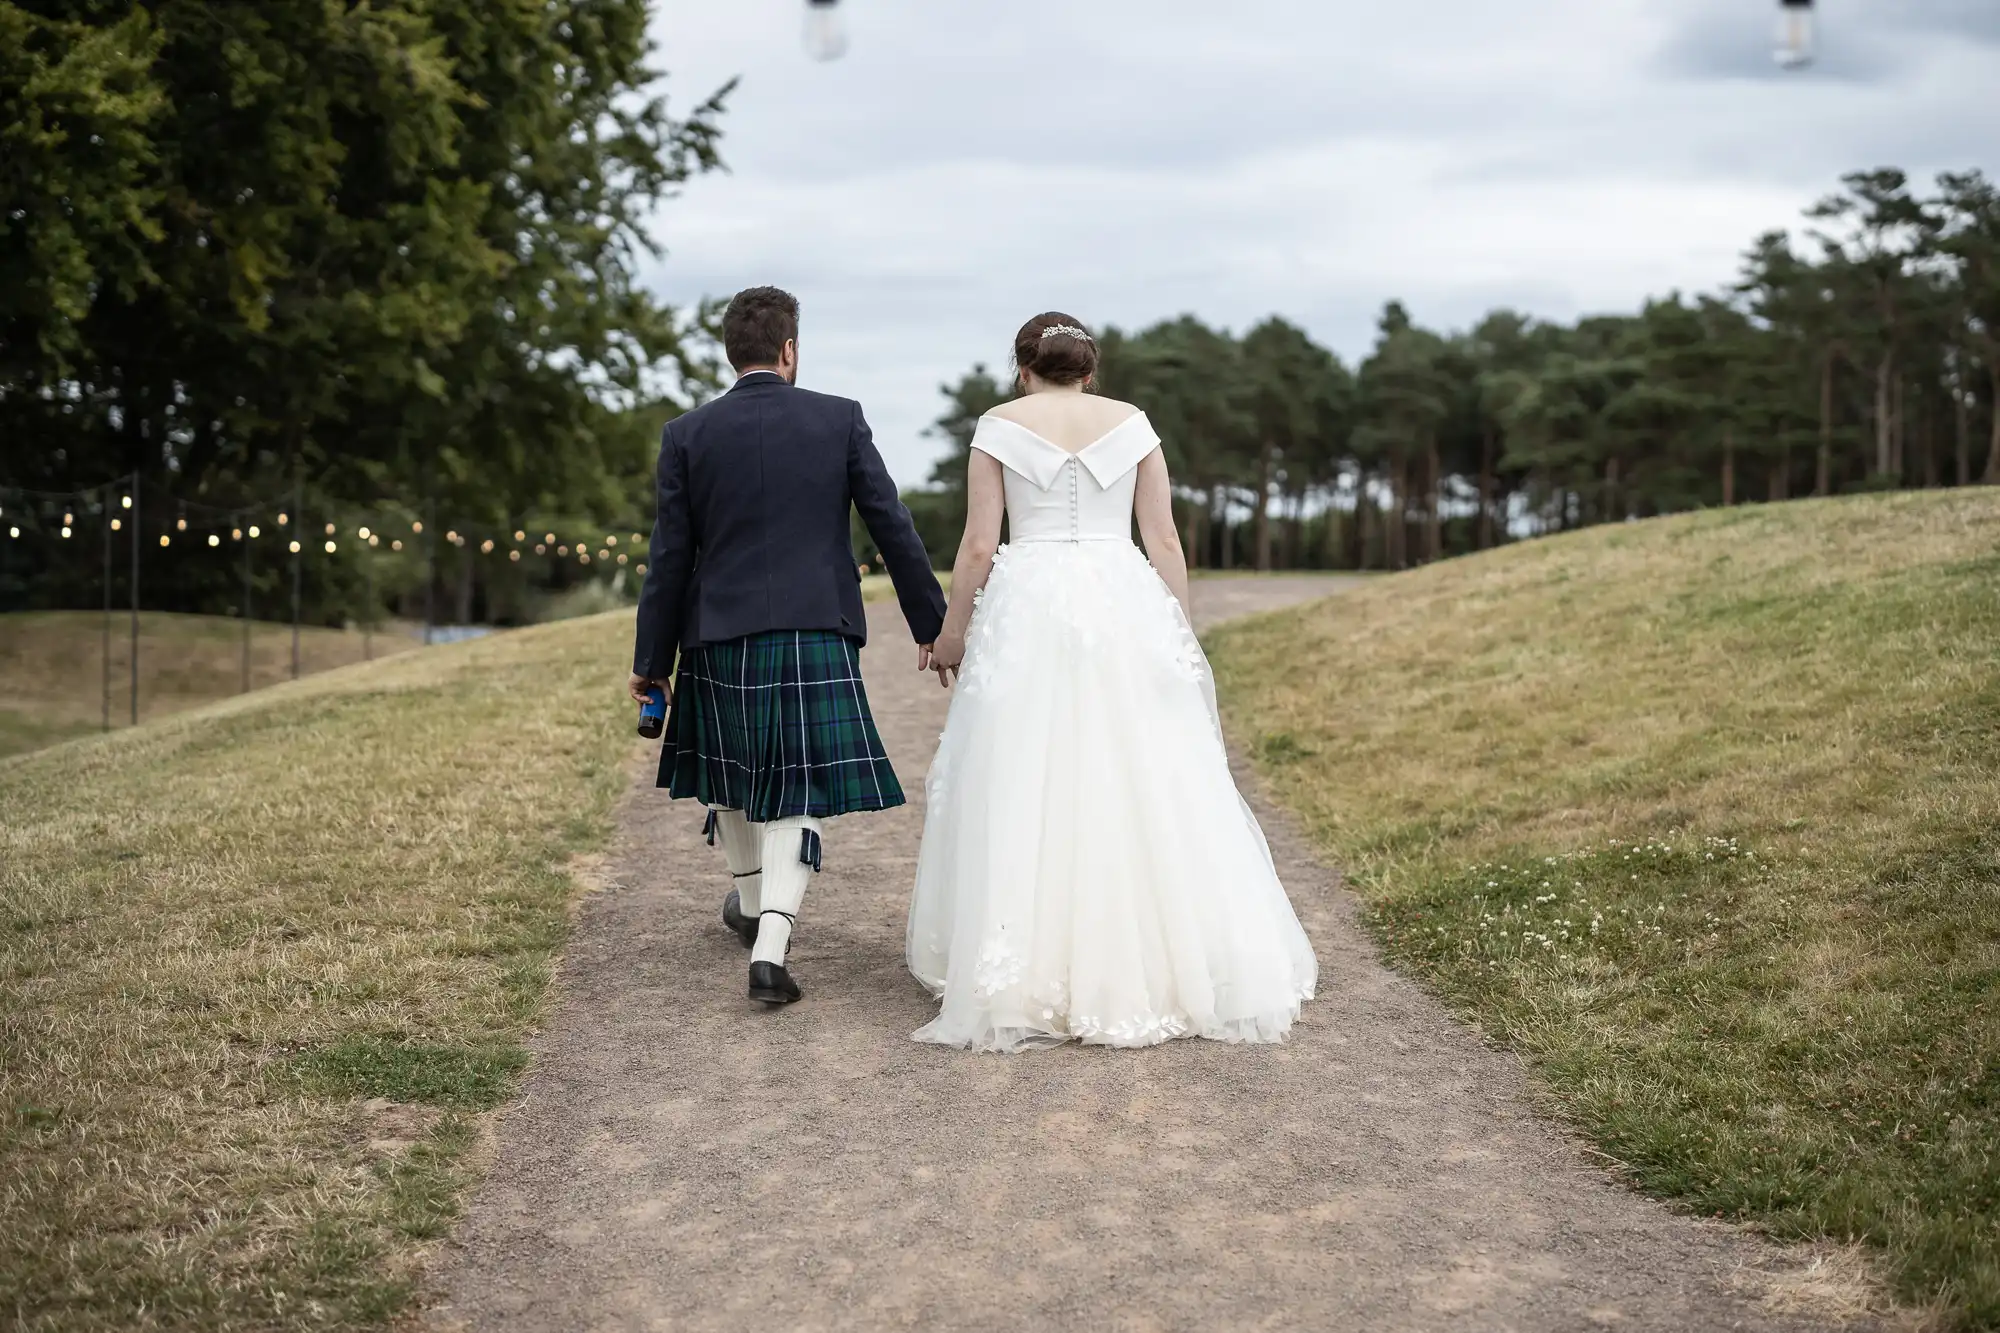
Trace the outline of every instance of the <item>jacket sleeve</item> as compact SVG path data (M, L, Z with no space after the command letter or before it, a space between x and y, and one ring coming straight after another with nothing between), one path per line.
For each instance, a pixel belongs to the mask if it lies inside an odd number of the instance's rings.
M634 674L662 680L672 674L684 627L682 623L686 594L695 561L695 544L688 502L685 456L674 437L671 423L664 429L657 469L657 506L646 573L638 603Z
M917 643L933 643L941 631L947 605L925 548L881 458L859 405L854 403L848 455L849 488L856 508L887 565L902 611Z

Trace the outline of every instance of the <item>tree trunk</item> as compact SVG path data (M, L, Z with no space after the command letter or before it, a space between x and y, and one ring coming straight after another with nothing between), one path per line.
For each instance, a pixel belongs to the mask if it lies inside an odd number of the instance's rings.
M1354 567L1364 572L1372 568L1372 548L1374 537L1375 518L1373 500L1369 493L1368 475L1364 468L1359 475L1357 487L1355 532L1356 538L1356 557Z
M1789 489L1791 468L1790 457L1790 445L1781 445L1778 458L1773 466L1770 499L1775 502L1781 502L1789 499Z
M1427 537L1427 559L1434 562L1442 558L1441 506L1443 477L1441 471L1441 458L1434 433L1427 441L1429 480L1428 492Z
M461 548L459 584L456 599L456 624L465 625L472 624L475 583L475 569L469 548Z
M1262 463L1254 515L1254 550L1255 568L1262 573L1271 570L1271 539L1269 513L1271 504L1271 490L1275 465L1276 451L1267 443L1262 450Z
M1615 521L1619 491L1619 459L1614 455L1606 459L1601 505L1603 522Z
M1191 498L1185 502L1183 541L1187 562L1192 567L1200 567L1200 549L1198 545L1199 518L1203 507L1198 505Z
M1831 475L1834 357L1829 351L1823 358L1820 389L1819 432L1814 495L1823 497L1830 494Z
M1893 381L1892 394L1890 472L1900 487L1907 479L1906 443L1907 437L1907 422L1905 412L1905 383L1899 374Z
M1723 506L1727 507L1735 505L1735 452L1733 426L1725 425L1723 437L1723 456L1721 477Z
M1989 374L1992 391L1990 422L1989 451L1983 479L1986 484L2000 485L2000 356L1995 356L1989 363Z
M1970 433L1970 409L1962 372L1964 361L1960 360L1961 371L1955 378L1953 389L1954 415L1954 469L1955 485L1963 487L1971 483Z
M1940 484L1936 444L1931 427L1935 420L1927 410L1919 415L1915 428L1913 444L1921 456L1923 486L1927 489L1934 489Z
M1495 442L1493 430L1490 423L1483 429L1479 481L1479 512L1476 530L1476 543L1479 550L1489 549L1493 545L1494 467Z
M1876 451L1875 470L1878 475L1888 475L1891 471L1892 422L1891 417L1891 377L1893 353L1885 350L1876 367L1875 404Z
M1408 567L1408 525L1409 466L1406 458L1398 455L1391 477L1391 500L1389 526L1389 567L1395 570L1402 570Z

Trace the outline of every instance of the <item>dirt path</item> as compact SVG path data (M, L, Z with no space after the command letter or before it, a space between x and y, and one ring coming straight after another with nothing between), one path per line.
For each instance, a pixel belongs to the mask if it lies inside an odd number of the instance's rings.
M807 1002L773 1013L744 999L745 956L716 916L727 881L690 805L669 806L641 771L608 887L588 900L565 958L560 999L523 1099L499 1124L496 1166L434 1272L436 1326L518 1331L605 1329L1328 1329L1804 1329L1827 1323L1773 1313L1756 1299L1803 1263L1724 1228L1684 1217L1618 1188L1528 1106L1522 1072L1373 959L1333 875L1312 861L1285 820L1253 794L1286 883L1321 956L1323 988L1284 1048L1241 1048L1187 1040L1139 1053L1073 1048L1008 1057L970 1055L909 1042L932 1006L902 967L903 914L922 822L922 780L947 697L915 671L893 605L878 607L866 663L874 709L913 805L835 824L791 954ZM1326 580L1215 580L1197 585L1203 622L1325 593Z

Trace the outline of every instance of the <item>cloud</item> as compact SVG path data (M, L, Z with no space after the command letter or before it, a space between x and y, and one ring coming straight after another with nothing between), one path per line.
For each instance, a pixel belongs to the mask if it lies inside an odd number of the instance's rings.
M646 279L675 302L776 281L801 295L806 382L863 399L898 478L921 482L937 449L920 433L939 408L936 387L980 360L997 367L1021 318L1051 306L1131 328L1186 312L1239 328L1281 312L1351 359L1365 353L1381 303L1398 296L1427 324L1462 328L1495 304L1553 317L1634 306L1647 294L1721 286L1756 233L1789 224L1845 170L1895 162L1914 173L1983 164L2000 61L1991 9L1959 0L1823 0L1831 69L1781 79L1769 62L1776 6L1766 0L1519 0L1437 0L1421 5L1169 0L845 1L854 31L847 59L818 66L799 53L799 0L663 5L654 29L677 96L690 98L739 73L743 81L724 123L730 172L694 182L657 220L669 256Z

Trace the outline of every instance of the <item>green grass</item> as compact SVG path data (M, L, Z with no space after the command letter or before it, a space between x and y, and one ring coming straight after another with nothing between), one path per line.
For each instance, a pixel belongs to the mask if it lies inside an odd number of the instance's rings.
M406 1308L425 1249L443 1236L469 1178L480 1113L501 1103L527 1060L522 1039L537 1019L576 889L572 857L601 843L634 739L622 676L630 615L614 613L343 669L112 734L0 761L0 1298L9 1326L30 1330L379 1326Z
M1320 605L1222 629L1212 646L1228 720L1325 854L1345 867L1386 956L1533 1060L1555 1104L1641 1187L1782 1236L1864 1240L1902 1300L1936 1307L1946 1325L2000 1328L2000 491L1985 489L1740 508L1586 531L1395 576Z
M0 758L102 729L105 648L103 616L95 612L0 613ZM141 615L139 642L139 702L142 721L234 696L242 691L242 622L233 618L148 612ZM310 674L363 660L364 656L387 657L419 645L405 625L372 634L315 627L301 627L301 674ZM290 678L291 630L288 624L252 622L250 685L254 690ZM113 617L109 644L112 728L130 725L130 623L121 612Z

